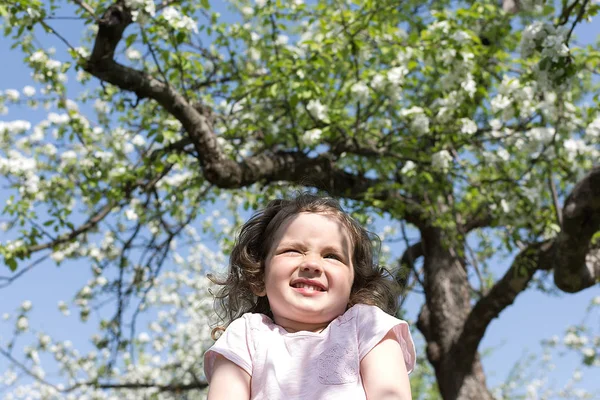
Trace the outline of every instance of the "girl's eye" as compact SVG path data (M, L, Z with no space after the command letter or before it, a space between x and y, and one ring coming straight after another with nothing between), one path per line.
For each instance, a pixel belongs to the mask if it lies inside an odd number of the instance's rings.
M325 259L326 258L334 259L341 262L343 261L341 257L335 254L332 253L330 254L325 255Z
M281 252L283 253L300 253L300 251L295 249L286 249Z

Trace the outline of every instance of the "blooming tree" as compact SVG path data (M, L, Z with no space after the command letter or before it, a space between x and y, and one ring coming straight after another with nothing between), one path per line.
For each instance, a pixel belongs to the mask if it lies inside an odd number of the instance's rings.
M0 170L11 191L2 212L7 239L0 242L0 253L12 273L2 281L8 284L48 257L57 263L85 257L94 276L76 295L75 306L84 321L99 304L110 309L93 339L97 351L84 354L37 331L37 342L26 348L26 363L13 357L11 341L0 350L15 365L1 377L4 384L15 385L16 370L28 374L31 382L10 393L12 397L71 398L196 398L206 387L200 357L210 342L208 323L213 313L205 274L224 262L219 252L199 244L210 235L226 253L244 210L256 208L274 196L301 188L321 189L341 199L365 225L377 214L395 223L395 242L404 252L390 263L407 293L418 287L426 295L416 325L426 341L426 357L434 372L442 399L492 399L477 350L490 322L532 286L572 293L599 286L600 268L600 124L597 92L600 55L597 45L577 45L575 27L599 13L597 1L575 0L554 3L538 1L344 1L288 2L235 0L227 19L211 9L208 1L140 0L25 0L0 7L4 35L24 54L33 82L21 90L6 88L0 95L0 112L8 117L0 123ZM598 366L598 338L576 326L565 337L564 345L582 353L586 365ZM86 26L82 38L64 34L56 20L70 12ZM44 108L49 113L39 122L9 119L11 107ZM42 351L51 353L66 380L59 383L47 379L39 358ZM33 330L27 315L32 306L25 302L11 320L17 334ZM512 264L500 274L492 270L489 259L498 254L513 257ZM58 39L64 48L59 52L42 45L44 36ZM152 309L148 330L139 331L138 316Z

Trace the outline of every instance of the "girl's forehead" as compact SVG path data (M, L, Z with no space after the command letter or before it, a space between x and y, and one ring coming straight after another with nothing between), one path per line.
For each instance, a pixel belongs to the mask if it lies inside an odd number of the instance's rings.
M323 234L337 236L344 242L349 242L346 244L353 248L353 236L346 221L337 214L332 212L302 212L290 216L280 223L278 228L274 231L273 238L273 244L277 243L285 237L302 235L320 236Z

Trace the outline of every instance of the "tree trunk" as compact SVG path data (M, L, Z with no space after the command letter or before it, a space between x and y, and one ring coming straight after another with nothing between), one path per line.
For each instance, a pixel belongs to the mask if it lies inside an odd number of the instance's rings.
M421 311L417 326L424 335L427 342L427 357L434 368L442 397L446 400L488 400L493 398L486 385L486 380L478 354L461 354L460 338L464 324L471 309L469 293L470 289L465 266L458 254L462 251L455 242L444 241L442 229L431 227L421 228L424 251L424 262L426 302Z

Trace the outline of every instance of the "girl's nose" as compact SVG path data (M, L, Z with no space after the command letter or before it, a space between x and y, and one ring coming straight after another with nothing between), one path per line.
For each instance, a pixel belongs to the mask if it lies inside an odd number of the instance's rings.
M302 271L311 272L320 272L322 271L322 267L320 261L313 257L307 258L309 257L305 258L300 266L300 270Z

